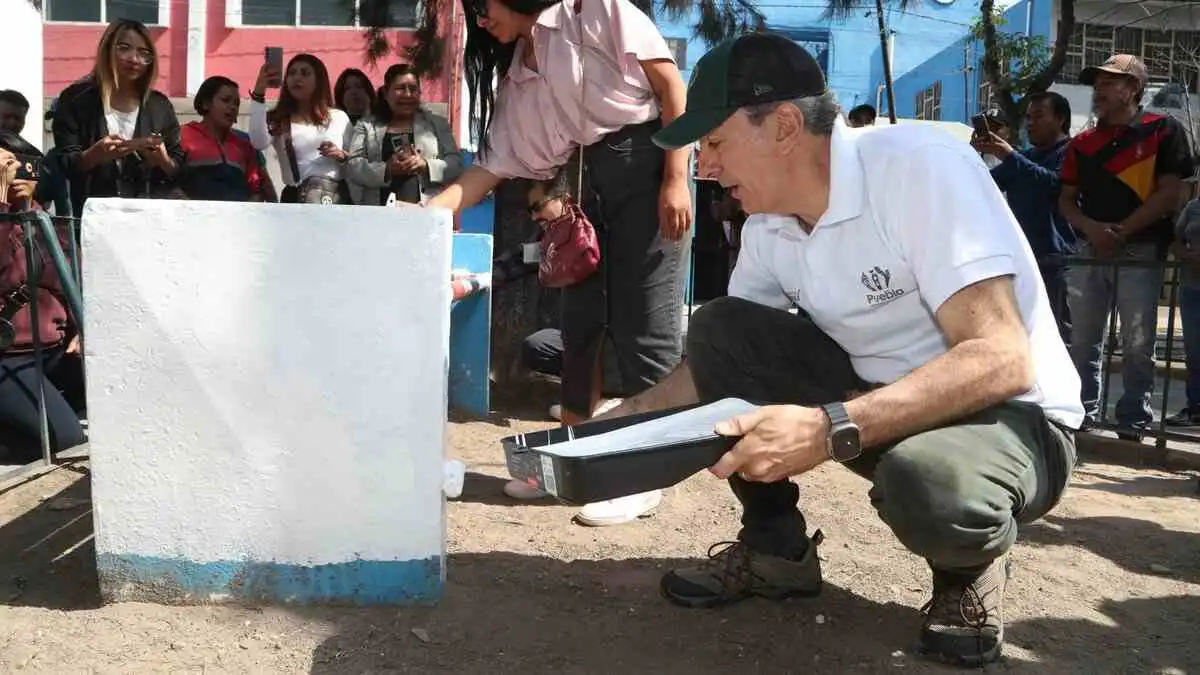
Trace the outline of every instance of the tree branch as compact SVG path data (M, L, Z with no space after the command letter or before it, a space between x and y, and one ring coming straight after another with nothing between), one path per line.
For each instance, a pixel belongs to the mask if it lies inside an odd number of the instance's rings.
M1033 76L1018 81L1014 87L1022 91L1033 92L1045 91L1053 84L1054 80L1064 67L1069 44L1073 31L1075 20L1075 0L1060 0L1060 21L1051 58L1045 67Z

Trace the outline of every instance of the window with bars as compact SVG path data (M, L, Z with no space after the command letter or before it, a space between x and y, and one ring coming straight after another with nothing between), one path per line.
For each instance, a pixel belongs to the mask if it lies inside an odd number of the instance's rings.
M975 72L977 73L977 95L976 99L977 107L977 112L983 112L994 109L998 107L996 91L992 83L988 80L982 59L981 59ZM1006 64L1001 64L1002 69Z
M398 28L410 28L416 25L418 0L391 0L385 3L378 0L239 0L231 0L228 11L240 11L236 25L253 26L344 27L358 27L370 25Z
M44 20L48 22L93 23L107 23L119 19L132 19L148 25L165 25L167 21L166 11L160 11L160 0L45 0L42 6Z
M941 93L942 87L940 80L935 82L929 87L915 95L914 106L914 115L916 119L923 120L941 120Z
M1056 79L1062 83L1076 83L1083 68L1101 64L1114 53L1129 53L1139 56L1146 65L1151 80L1156 83L1181 83L1196 92L1200 70L1200 31L1166 30L1122 26L1118 27L1084 23L1075 25L1069 41L1065 65Z

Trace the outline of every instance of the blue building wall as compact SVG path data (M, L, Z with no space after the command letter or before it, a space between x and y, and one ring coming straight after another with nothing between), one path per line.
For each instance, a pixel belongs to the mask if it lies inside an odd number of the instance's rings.
M797 0L786 5L775 0L764 0L756 3L767 17L769 29L787 34L804 44L823 62L831 88L835 90L844 109L863 103L876 104L878 87L882 82L882 62L877 20L873 12L873 3L868 3L853 18L835 23L821 17L826 4L815 0ZM931 1L911 4L909 12L887 9L887 25L894 33L894 52L893 77L897 76L927 61L963 35L978 12L978 4L970 0ZM693 37L694 17L672 22L660 14L656 22L665 37L688 39L687 61L683 66L683 76L687 80L695 63L709 48L703 41Z
M941 81L941 120L967 123L972 115L979 111L979 86L987 80L978 65L983 53L983 43L967 38L965 26L953 42L926 60L895 79L895 93L898 117L914 117L916 96L936 82ZM1006 23L998 29L1008 33L1025 33L1044 36L1048 43L1052 38L1051 29L1054 22L1052 0L1022 0L1005 10ZM883 83L881 77L874 81L877 85Z

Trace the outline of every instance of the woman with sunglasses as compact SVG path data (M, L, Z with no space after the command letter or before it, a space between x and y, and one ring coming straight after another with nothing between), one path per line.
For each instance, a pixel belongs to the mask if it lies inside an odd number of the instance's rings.
M173 107L167 96L152 88L157 76L157 52L151 35L144 25L136 21L118 20L109 25L99 43L92 77L72 85L60 95L52 127L56 147L70 182L72 209L77 216L88 197L114 197L178 196L173 184L175 175L185 158L180 142L180 126Z
M370 119L360 121L354 129L345 170L352 199L355 204L386 204L391 200L413 203L421 203L440 190L443 184L457 178L462 172L462 155L446 119L422 108L419 81L410 64L395 64L386 71L382 90Z
M687 149L666 152L652 144L651 134L683 112L687 92L669 48L651 20L628 0L464 0L468 34L465 52L465 72L473 106L480 111L475 130L481 141L480 161L429 203L456 211L476 204L506 178L550 179L562 166L573 172L583 156L583 193L577 199L599 232L602 267L592 277L563 290L562 321L563 338L562 421L570 425L591 418L600 403L602 347L609 340L615 350L625 396L650 388L678 364L681 354L683 238L692 221ZM658 491L584 507L577 520L586 525L609 525L635 520L658 506ZM505 487L510 497L529 498L542 496L516 480Z

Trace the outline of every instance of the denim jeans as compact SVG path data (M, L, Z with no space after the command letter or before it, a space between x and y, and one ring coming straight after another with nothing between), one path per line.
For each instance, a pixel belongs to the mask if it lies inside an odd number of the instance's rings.
M1200 281L1185 282L1181 283L1179 299L1187 372L1186 388L1187 408L1200 412Z
M1067 269L1068 304L1072 325L1071 354L1082 383L1081 396L1087 418L1094 421L1100 419L1099 395L1103 347L1115 285L1116 307L1120 325L1123 393L1115 408L1117 426L1137 430L1145 430L1153 420L1150 401L1155 379L1154 348L1157 330L1158 300L1163 280L1162 267L1133 267L1120 269L1115 278L1113 267L1098 265L1078 265ZM1119 258L1135 260L1162 260L1154 243L1128 245L1118 253ZM1092 256L1090 244L1083 244L1080 251L1083 256Z

